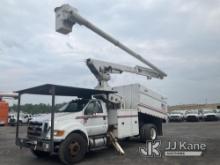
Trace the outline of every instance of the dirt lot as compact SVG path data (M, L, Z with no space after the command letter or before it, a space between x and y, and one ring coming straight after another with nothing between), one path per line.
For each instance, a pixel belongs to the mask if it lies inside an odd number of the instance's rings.
M135 139L130 140L122 142L122 145L126 153L123 157L119 155L111 148L106 149L98 151L88 153L85 158L80 164L84 165L91 164L122 164L130 165L137 164L149 164L153 165L160 164L195 164L202 164L206 164L220 165L220 122L200 122L196 123L172 123L164 124L164 136L160 138L162 142L161 152L162 154L162 158L144 158L139 152L139 147L146 145L140 143ZM39 164L44 165L52 165L60 164L59 159L55 156L48 158L42 159L38 159L31 154L28 149L24 149L20 150L17 146L16 148L14 140L15 138L15 127L0 127L0 165L35 165ZM169 141L180 141L178 140L185 141L192 143L204 143L207 145L207 149L204 153L202 157L165 157L163 152Z

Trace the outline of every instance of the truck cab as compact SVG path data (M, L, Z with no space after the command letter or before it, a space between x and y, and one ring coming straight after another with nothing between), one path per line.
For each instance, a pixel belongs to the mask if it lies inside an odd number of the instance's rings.
M190 122L191 121L198 122L199 120L199 111L197 110L188 110L187 112L186 110L185 116L185 120Z
M105 146L107 143L107 139L108 123L106 103L102 100L93 98L94 99L79 99L73 100L63 106L55 113L54 124L54 145L55 151L59 151L59 153L63 159L67 159L64 154L66 153L66 147L71 149L72 157L79 152L83 152L77 157L75 157L74 162L80 159L81 156L85 154L89 150L97 149L97 148ZM45 114L35 118L30 121L28 126L27 135L29 142L29 146L33 154L39 157L46 155L50 148L49 144L51 133L51 121L50 114ZM73 143L75 144L70 143L68 139L74 139L74 138L78 139Z
M94 136L107 133L108 126L107 119L107 113L106 104L102 100L96 99L76 99L66 104L62 107L55 113L54 124L54 141L58 143L65 139L72 132L76 131L81 132L88 142L88 136ZM30 121L28 128L28 137L33 139L43 135L40 128L37 135L35 131L36 127L42 128L43 125L44 130L43 134L45 139L50 139L50 115L48 114L46 115L42 115Z
M203 120L206 121L217 121L218 120L218 116L217 115L216 110L208 109L204 109L203 112Z
M18 122L20 125L24 125L28 124L31 119L32 119L32 115L30 114L20 113L20 117ZM13 112L14 113L10 113L8 116L8 124L11 126L15 126L17 122L17 113Z

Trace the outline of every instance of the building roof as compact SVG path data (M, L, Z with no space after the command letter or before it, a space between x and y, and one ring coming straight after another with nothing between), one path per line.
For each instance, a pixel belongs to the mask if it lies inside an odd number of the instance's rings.
M58 85L50 84L45 84L43 85L42 85L25 89L17 91L16 92L16 93L23 94L31 94L48 95L52 95L54 90L54 94L60 96L76 96L82 98L88 98L92 96L93 95L99 94L103 94L118 93L115 91L100 90L84 88L74 87Z

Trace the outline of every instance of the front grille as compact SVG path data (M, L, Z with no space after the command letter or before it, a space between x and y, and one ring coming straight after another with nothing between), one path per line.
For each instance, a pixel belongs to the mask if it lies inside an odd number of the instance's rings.
M15 123L17 121L15 119L11 119L10 118L9 123Z
M206 120L217 120L217 117L214 115L207 115L206 118Z
M207 118L215 118L215 116L213 115L208 115Z
M30 122L28 128L27 132L27 136L30 138L34 138L39 137L42 135L43 125L41 122Z
M187 116L186 120L187 119L189 121L197 121L199 119L195 116Z
M181 117L177 116L173 116L169 118L173 119L179 119Z

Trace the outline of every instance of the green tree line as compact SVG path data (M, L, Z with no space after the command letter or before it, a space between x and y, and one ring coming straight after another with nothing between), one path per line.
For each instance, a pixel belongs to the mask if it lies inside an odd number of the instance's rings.
M51 111L51 105L42 103L38 104L25 104L20 106L20 110L25 113L31 114L46 113L50 113ZM65 104L67 103L59 103L61 104L56 104L55 107L55 111L58 111L59 109L60 108ZM12 104L14 105L10 106L10 111L13 112L11 111L15 111L17 110L17 106L16 104Z

